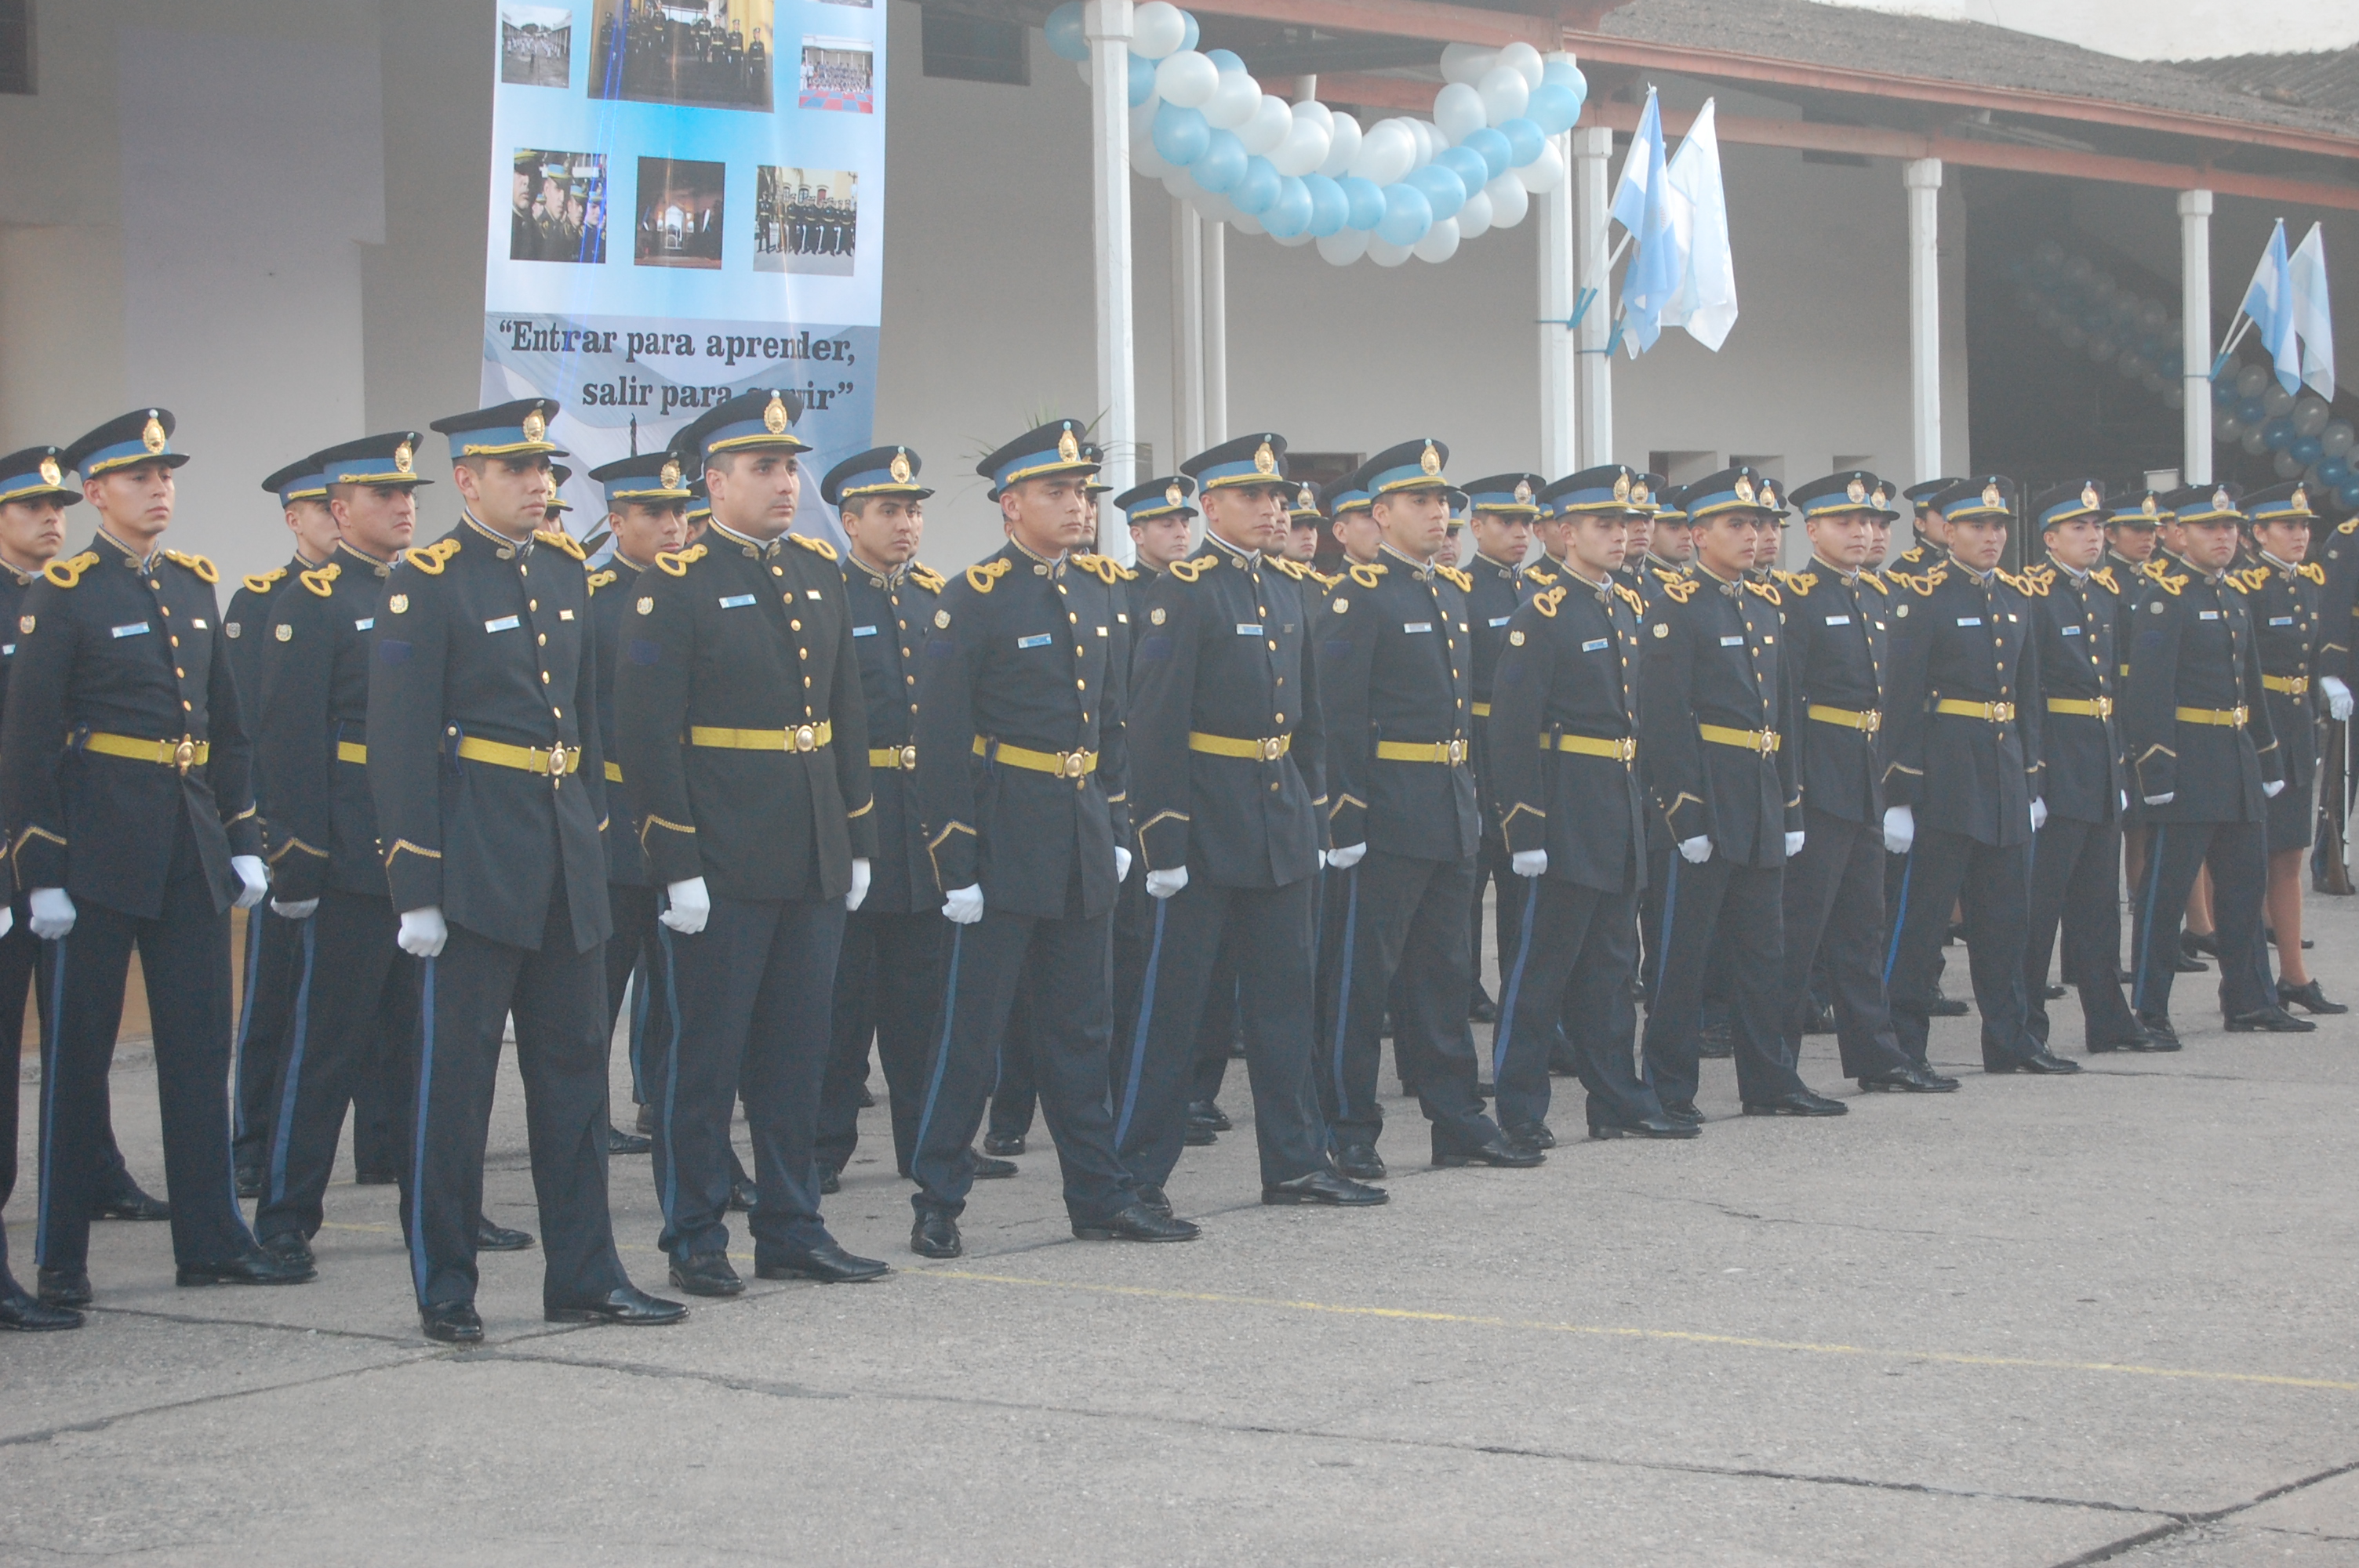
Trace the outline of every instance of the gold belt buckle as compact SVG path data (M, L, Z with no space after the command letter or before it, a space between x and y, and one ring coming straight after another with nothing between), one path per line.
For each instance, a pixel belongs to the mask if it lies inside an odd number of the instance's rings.
M1766 758L1773 754L1777 751L1777 737L1775 731L1765 729L1755 732L1759 753Z
M2102 719L2110 719L2113 712L2113 699L2108 696L2100 696L2096 700L2097 716Z
M1261 740L1257 744L1261 761L1273 763L1284 754L1284 739L1272 737Z
M567 772L567 760L564 748L560 746L553 746L548 753L547 771L551 779L561 779Z
M171 759L180 774L185 775L195 762L196 747L192 738L185 738L172 749Z
M1861 728L1864 733L1873 736L1879 732L1883 717L1880 710L1866 710L1863 715Z
M2250 711L2246 706L2240 705L2231 710L2234 727L2241 730L2246 727Z
M917 760L917 749L912 743L897 749L897 766L904 771L914 771Z
M1059 772L1064 777L1077 781L1084 776L1086 761L1085 753L1078 751L1060 754L1059 758Z
M1994 702L1989 705L1989 712L1992 722L2004 724L2013 721L2016 716L2016 708L2014 704L2006 702Z
M790 750L799 752L810 752L816 749L817 742L816 727L807 724L793 730L788 736Z
M1464 762L1466 754L1466 741L1462 738L1454 738L1446 743L1445 753L1447 762L1453 766L1461 764Z
M1615 754L1617 759L1628 763L1635 760L1636 746L1635 737L1624 737L1615 741Z

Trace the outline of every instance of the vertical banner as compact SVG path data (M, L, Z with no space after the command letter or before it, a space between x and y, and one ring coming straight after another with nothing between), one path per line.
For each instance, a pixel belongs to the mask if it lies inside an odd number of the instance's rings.
M839 527L819 500L817 480L836 460L870 445L882 282L885 25L874 0L500 0L482 384L484 404L544 395L562 406L551 437L576 456L566 492L586 535L605 509L587 470L618 457L661 449L685 422L730 395L756 386L785 389L806 454L798 531L842 541Z

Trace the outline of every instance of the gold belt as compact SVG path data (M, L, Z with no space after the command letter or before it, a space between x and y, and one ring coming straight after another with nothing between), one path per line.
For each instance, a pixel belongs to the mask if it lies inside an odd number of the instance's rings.
M2049 697L2046 699L2046 709L2050 713L2102 719L2110 719L2114 710L2114 700L2109 697L2101 697L2092 699Z
M2264 675L2263 683L2266 689L2294 696L2305 695L2310 687L2310 678L2306 676L2283 676Z
M91 732L85 737L82 749L90 752L174 767L184 774L191 765L205 765L210 754L210 742L185 737L179 741L136 738L103 732Z
M337 761L365 766L369 758L365 743L339 741L336 745Z
M990 741L979 735L973 741L973 754L1002 763L1079 781L1096 771L1100 755L1094 752L1049 752Z
M1814 703L1808 705L1807 715L1809 719L1854 729L1872 736L1880 730L1882 717L1880 710L1852 710Z
M1956 699L1940 699L1935 706L1935 711L1940 714L1980 719L1995 724L2004 724L2013 721L2017 716L2016 705L2010 702L1977 702Z
M1259 739L1239 739L1190 730L1188 736L1189 750L1209 754L1272 762L1283 758L1290 752L1291 735Z
M689 732L690 744L701 748L772 752L811 752L831 743L832 732L831 720L781 730L691 726Z
M894 748L871 748L868 752L869 765L874 769L893 769L902 771L914 771L917 759L917 749L913 744Z
M457 752L462 759L496 765L560 779L579 769L580 747L530 748L469 737L462 737Z
M609 761L603 763L603 772L606 782L620 784L623 781L623 774L618 763Z
M1375 752L1379 760L1442 764L1453 766L1463 764L1467 756L1467 742L1462 738L1446 741L1412 743L1393 741L1379 741Z
M1559 734L1551 738L1545 736L1540 738L1540 747L1563 752L1608 758L1628 763L1635 760L1636 746L1635 737L1601 738L1574 734Z
M1742 730L1709 724L1699 724L1700 739L1709 742L1756 752L1764 756L1775 754L1781 747L1781 736L1776 730Z
M1477 700L1471 703L1471 711L1475 718L1489 718L1492 711L1492 703Z
M2175 716L2180 722L2229 727L2241 730L2246 726L2249 717L2249 708L2240 706L2231 709L2217 709L2180 707L2176 709Z

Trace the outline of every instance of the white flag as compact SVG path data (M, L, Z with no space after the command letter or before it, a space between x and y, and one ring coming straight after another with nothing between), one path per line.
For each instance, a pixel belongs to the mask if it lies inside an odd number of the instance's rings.
M2328 277L2321 227L2316 222L2288 259L2288 269L2289 311L2293 333L2299 339L2300 379L2321 396L2332 402L2336 389L2333 335L2328 288Z
M1684 282L1660 319L1665 327L1682 326L1707 349L1718 351L1738 319L1739 310L1723 174L1717 146L1715 104L1709 100L1667 167L1665 203L1684 243L1687 263Z

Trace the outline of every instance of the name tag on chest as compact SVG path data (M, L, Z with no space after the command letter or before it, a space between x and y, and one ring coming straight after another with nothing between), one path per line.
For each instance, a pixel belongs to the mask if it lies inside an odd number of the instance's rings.
M1848 614L1839 616L1829 616L1824 618L1824 624L1831 627L1839 626L1847 626L1852 624L1852 618Z
M2217 621L2221 619L2221 611L2199 611L2199 621Z
M2267 623L2273 626L2289 626L2293 624L2293 618L2288 616L2272 617Z
M118 639L148 633L151 629L147 622L144 621L136 623L112 627L112 637Z
M1512 616L1501 616L1488 619L1487 624L1490 628L1496 629L1507 625Z
M1242 636L1262 636L1264 628L1258 624L1247 623L1236 623L1235 628L1235 634Z
M519 617L515 614L489 620L484 622L484 629L487 633L494 633L501 632L518 629L520 623Z
M1602 638L1586 641L1582 643L1582 651L1585 653L1602 651L1608 647L1610 640Z
M1020 650L1049 646L1052 641L1051 634L1043 633L1021 637L1016 640L1016 647Z
M1742 634L1736 635L1723 635L1719 640L1719 645L1724 647L1739 647L1744 645L1745 640Z
M756 596L749 593L720 597L718 600L719 607L724 610L744 607L750 607L756 603Z
M356 631L368 631L373 629L375 622L375 617L371 617L356 619L353 623Z
M2077 636L2082 634L2084 629L2081 626L2069 624L2060 627L2060 635L2067 636Z
M1979 627L1984 623L1981 617L1962 617L1956 620L1955 624L1960 627Z
M853 637L875 636L879 629L874 625L853 626L852 633Z
M1434 625L1429 622L1405 622L1403 629L1405 633L1430 633Z

